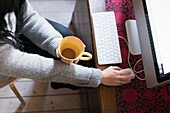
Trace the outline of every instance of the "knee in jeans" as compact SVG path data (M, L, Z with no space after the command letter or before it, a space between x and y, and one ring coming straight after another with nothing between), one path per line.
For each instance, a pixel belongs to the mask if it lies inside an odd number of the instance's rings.
M67 30L65 34L67 34L63 37L70 36L74 36L74 34L71 30Z

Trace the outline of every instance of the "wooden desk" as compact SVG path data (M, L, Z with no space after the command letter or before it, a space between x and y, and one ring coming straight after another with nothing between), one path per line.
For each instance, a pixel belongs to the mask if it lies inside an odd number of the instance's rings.
M99 66L97 63L96 50L94 36L93 31L93 27L91 17L91 13L96 12L101 12L105 11L105 0L77 0L77 1L73 17L73 22L72 20L75 30L75 35L78 37L85 43L86 47L86 51L90 52L93 54L94 58L91 62L92 65L90 66L94 66L102 70L108 67L109 66ZM99 88L89 88L87 89L89 109L89 113L117 113L116 97L115 92L115 88L113 87L107 87L103 85L100 85Z

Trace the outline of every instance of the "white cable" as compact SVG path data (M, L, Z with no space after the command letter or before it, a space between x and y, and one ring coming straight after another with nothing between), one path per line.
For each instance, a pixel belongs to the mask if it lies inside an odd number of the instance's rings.
M140 78L140 77L136 75L136 73L140 73L144 71L145 70L136 71L135 68L137 65L142 59L139 59L135 64L133 68L132 67L130 63L130 52L128 50L128 63L131 69L134 71L135 75L138 79L144 81L142 80L146 80L146 78ZM129 45L127 41L124 37L120 36L117 37L124 39L124 40L126 43L128 47Z

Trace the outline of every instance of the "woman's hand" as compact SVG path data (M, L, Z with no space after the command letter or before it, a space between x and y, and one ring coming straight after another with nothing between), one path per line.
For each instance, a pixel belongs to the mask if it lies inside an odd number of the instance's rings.
M59 49L57 47L56 51L56 55L59 59L61 57L59 53ZM75 60L74 63L77 64L79 60ZM71 64L72 63L67 64L70 66Z
M126 76L132 74L128 71L121 71L121 68L115 66L111 66L109 67L102 71L103 78L102 76L101 84L109 86L119 86L130 83L132 79L136 78L133 76Z

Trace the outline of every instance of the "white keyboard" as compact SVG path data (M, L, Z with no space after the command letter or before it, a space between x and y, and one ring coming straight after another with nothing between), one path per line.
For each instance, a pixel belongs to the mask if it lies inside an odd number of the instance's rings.
M121 55L119 42L117 30L116 23L115 15L114 12L100 12L96 13L92 13L93 26L95 39L98 63L100 65L111 64L115 64L122 63L122 60Z

